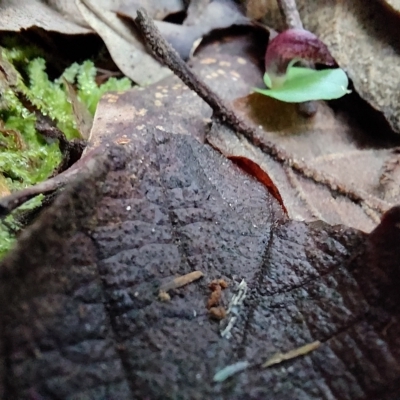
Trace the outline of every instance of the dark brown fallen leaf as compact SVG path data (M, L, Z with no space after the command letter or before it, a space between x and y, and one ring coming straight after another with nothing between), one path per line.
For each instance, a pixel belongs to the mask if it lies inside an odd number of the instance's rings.
M400 297L399 293L400 209L393 209L370 236L342 226L332 227L321 222L310 224L286 221L279 206L263 187L210 148L185 135L170 134L149 127L147 132L133 131L130 144L113 148L63 194L20 239L17 247L0 266L2 383L1 398L26 398L32 393L44 399L65 398L171 399L176 398L269 399L384 399L399 391L400 353L398 346ZM199 268L207 275L224 277L237 283L243 278L250 287L228 340L221 337L219 327L202 313L209 290L200 283L188 284L172 302L158 302L157 293L161 281L172 274L184 274ZM221 383L213 383L214 374L226 366L244 359L260 364L274 354L315 341L322 341L320 348L302 357L288 361L285 365L264 370L248 369ZM234 284L225 290L229 298L234 292Z

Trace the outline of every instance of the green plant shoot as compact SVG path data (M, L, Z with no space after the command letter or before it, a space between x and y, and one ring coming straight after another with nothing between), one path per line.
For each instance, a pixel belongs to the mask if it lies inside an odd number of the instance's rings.
M284 102L297 103L315 100L330 100L339 98L349 93L348 86L348 79L346 73L340 68L320 70L315 70L308 68L289 66L285 78L280 82L274 82L266 72L264 78L264 82L269 89L254 89L255 92L271 97Z

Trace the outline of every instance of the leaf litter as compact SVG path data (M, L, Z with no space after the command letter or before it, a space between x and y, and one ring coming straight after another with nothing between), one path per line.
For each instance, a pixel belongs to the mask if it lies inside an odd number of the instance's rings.
M140 96L148 96L158 111L160 106L167 105L173 110L174 116L182 114L181 102L184 104L184 99L193 99L192 111L189 107L186 118L174 122L174 136L192 131L197 138L204 139L204 134L198 132L196 128L206 127L211 111L173 78L145 92L137 90L113 97L104 98L101 111L107 110L110 118L118 115L122 117L121 111L133 111L134 126L132 126L132 114L125 120L123 118L114 137L111 132L116 129L110 122L100 120L98 110L89 148L101 148L112 141L128 147L132 144L135 157L128 157L131 160L127 175L119 171L124 171L124 156L108 152L108 160L101 159L96 168L82 178L48 212L50 218L43 218L33 228L45 233L42 235L25 235L15 252L0 267L10 286L5 297L8 299L14 296L16 301L6 303L5 315L12 320L17 320L26 327L31 317L50 324L40 312L33 316L29 310L27 319L14 308L13 304L24 304L26 294L17 290L13 292L10 288L21 288L21 280L24 282L26 278L9 275L14 266L22 265L20 261L42 266L39 269L51 278L45 284L54 284L61 293L70 294L71 287L59 286L54 272L48 273L46 268L58 262L62 272L61 282L68 280L67 264L69 269L72 262L65 261L65 266L53 258L58 256L53 252L46 251L58 241L58 249L65 249L67 255L68 249L74 249L74 256L82 254L83 259L89 260L95 253L94 262L100 264L97 270L102 274L101 281L105 283L105 297L111 306L107 312L113 322L112 335L116 335L120 349L130 349L133 355L143 351L144 343L152 343L147 355L142 358L146 364L128 355L126 359L128 381L139 383L136 388L125 384L117 371L116 378L107 377L107 390L118 391L120 399L137 397L150 390L156 395L165 394L165 385L154 375L155 367L152 363L152 352L156 352L157 366L160 367L160 357L165 357L162 376L167 376L178 360L170 360L171 355L185 354L185 360L190 366L201 366L197 373L210 379L210 366L228 365L228 358L232 359L232 353L227 358L223 352L230 351L222 341L218 341L218 347L213 347L209 329L205 333L207 344L201 345L198 353L192 342L189 346L182 336L178 347L173 343L174 333L185 331L185 335L192 327L189 324L186 331L182 327L193 307L199 302L195 287L190 290L188 312L185 315L185 304L180 304L174 311L164 309L167 323L163 324L162 333L159 333L157 325L150 328L152 321L160 317L160 310L151 309L151 300L147 296L149 282L151 287L154 284L148 274L157 276L158 281L164 273L164 268L158 269L150 263L146 265L146 274L139 258L123 255L119 260L120 252L138 250L140 253L143 243L148 245L141 255L146 259L148 251L155 251L166 266L165 271L171 272L173 264L179 271L184 263L187 272L186 261L176 262L175 258L172 264L166 258L163 248L154 247L154 238L148 242L147 228L124 223L119 211L119 202L123 202L131 195L130 199L142 200L138 193L146 193L149 209L140 200L133 208L138 215L154 224L154 232L157 232L156 244L169 240L156 221L158 217L152 220L148 210L160 201L152 187L156 182L162 182L163 192L170 196L171 209L168 211L168 218L172 218L173 226L179 220L181 229L172 232L184 241L191 237L193 247L187 254L187 246L184 251L185 257L189 254L190 265L199 263L219 272L227 267L226 261L215 266L210 263L220 259L218 257L206 257L211 249L224 250L220 235L223 231L216 231L215 243L211 244L209 235L195 232L196 222L216 222L217 227L223 222L217 218L218 213L209 213L206 208L198 207L198 200L191 204L191 197L186 194L182 198L178 194L185 179L177 171L194 172L187 161L186 148L198 149L200 145L180 136L180 141L163 132L170 129L171 115L163 115L148 108L138 108L147 103ZM234 271L229 273L228 276L236 276L244 270L253 275L247 279L251 285L250 295L236 315L238 323L232 326L232 341L237 345L240 343L239 352L246 355L246 359L252 359L261 353L260 348L268 348L268 353L274 353L278 349L294 347L290 345L295 337L296 341L312 343L313 337L328 339L328 350L321 349L322 355L312 355L312 361L307 357L297 362L295 372L289 380L283 371L260 375L260 374L247 375L234 382L234 396L252 398L267 390L274 398L290 398L296 390L309 396L325 396L333 390L337 398L376 398L376 392L396 390L395 377L399 370L388 355L395 349L394 339L398 330L397 302L395 283L397 280L395 261L398 249L398 209L395 208L385 215L383 221L369 236L345 227L333 228L321 222L319 225L285 221L282 216L277 219L271 229L267 249L265 249L265 240L259 246L259 263L253 272L249 265L255 256L251 245L240 247L243 252L250 252L246 262L232 263ZM235 101L238 97L247 95L245 87L232 88L232 82L240 87L243 76L250 77L253 70L257 70L256 62L251 65L243 54L236 54L231 58L222 53L218 43L204 48L195 68L207 81L213 83L218 92L219 86L230 82L222 97ZM224 174L217 176L209 169L213 153L209 148L207 154L212 156L206 160L200 154L200 163L205 168L208 182L218 183L217 192L221 194L227 210L233 207L243 219L243 205L248 201L239 195L240 191L232 191L231 201L227 199L222 177L227 175L237 168L229 162ZM335 363L329 372L324 367L326 360L339 353L343 361L354 348L344 336L348 334L354 340L356 348L373 348L378 356L369 364L370 360L364 360L362 353L351 354L353 369L349 371L345 368L351 364L348 358L340 372L340 379L346 383L342 385L335 375ZM388 155L384 151L397 142L390 135L379 143L377 139L372 140L371 151L378 145L379 148L376 157L381 163L377 175L382 177L382 170L389 181L396 164L392 153ZM196 386L190 367L178 378L191 385L172 386L170 393L186 393L191 398L199 394L200 398L216 395L212 388ZM369 232L375 226L380 214L368 207L363 209L352 224ZM51 378L39 387L33 388L28 376L23 376L21 386L13 385L6 390L25 394L28 387L31 393L52 393ZM62 388L65 394L78 393L86 390L84 383L68 382ZM36 288L31 287L30 299L40 297L43 302L43 297L52 296L51 290L47 291L39 285ZM322 120L328 116L335 123L335 114L321 104L315 119L320 118L322 132ZM148 143L149 138L145 139L147 129L142 126L149 121L157 122L156 132ZM374 364L379 363L386 373L381 373L381 382L369 382L371 376L376 376L377 371L371 372ZM386 332L384 340L389 349L388 354L374 335L384 326ZM297 115L289 114L293 120L302 122L300 127L315 134L315 126L309 126L309 121L301 121ZM98 174L106 174L100 166L106 164L111 169L110 178L102 185ZM133 232L140 232L144 242L133 242L125 234L132 228ZM84 238L88 231L97 249L86 254L88 246ZM46 311L62 321L65 316L59 308L47 308ZM304 386L304 377L295 375L298 371L307 371L308 383L314 387L314 392L311 394L309 387ZM16 337L13 330L15 326L9 326L3 339L8 343ZM160 181L150 176L155 165L162 165L157 171L164 171ZM274 133L291 132L284 118L274 122L285 126L282 130L275 128ZM289 388L268 386L272 379L289 383ZM129 289L122 302L120 290L125 291L127 282L133 282L136 285L132 292ZM138 176L151 178L142 192L137 185L143 184L135 178ZM160 354L158 349L166 346L163 337L169 337L171 351ZM132 334L126 335L126 328L138 334L137 343L127 341L127 337L132 338ZM260 229L260 223L265 228L261 218L252 218L252 229ZM351 220L352 209L340 215L339 222ZM154 153L147 153L155 145L170 151L162 151L154 158ZM28 249L36 249L45 253L38 255L37 262L33 250L29 258L24 258ZM89 199L78 194L83 193L82 187L94 189ZM326 381L326 374L330 373L329 382L335 382L331 387L320 386L321 381ZM313 182L307 193L306 185L302 187L304 198L310 202L304 194L317 190ZM174 105L172 99L169 99L169 92L183 99ZM76 328L71 326L72 337L83 330L79 325ZM123 243L114 242L116 237L121 237L122 231L127 239ZM301 218L314 219L320 210L311 209L311 216ZM143 380L135 371L144 370L148 377ZM215 74L219 77L228 75L230 79L218 83ZM57 336L64 333L58 331L54 333L57 344L64 340ZM104 377L94 383L95 391L99 385L104 385ZM223 74L207 67L216 63ZM274 116L279 115L281 105L269 104L271 110L275 106L278 112ZM115 267L123 269L122 277L114 273ZM191 126L190 115L196 115L195 127ZM293 252L292 259L297 261L291 264L290 257L285 259L286 253ZM32 339L29 348L38 344L40 339ZM278 270L281 264L288 263L286 271ZM145 304L150 307L144 315L140 312ZM213 351L218 348L218 360L213 359ZM264 264L264 253L268 251L267 268ZM136 291L145 294L134 301ZM102 206L96 210L94 204L102 200ZM188 336L200 340L198 332ZM300 356L305 348L302 346L296 350ZM275 359L282 360L291 353L284 354ZM69 225L68 219L76 219L76 224ZM300 179L292 176L292 186ZM298 256L299 251L307 253L304 258ZM68 218L63 217L63 210L68 210ZM358 381L354 377L363 376L366 380ZM255 195L251 191L245 193L249 198ZM285 208L292 212L286 198ZM353 123L344 113L344 121ZM386 158L380 161L380 149ZM165 166L176 166L172 170L165 170ZM174 315L175 321L170 325L169 318ZM106 131L100 129L102 123L106 124ZM136 186L133 192L129 192L130 185ZM155 382L151 387L146 386L146 382ZM131 315L125 313L127 309L135 312ZM265 213L265 204L258 209ZM322 252L314 251L310 243ZM140 159L141 168L134 161ZM65 223L65 231L58 229ZM133 264L127 264L127 260L135 260ZM323 142L316 146L319 152ZM358 157L360 149L353 150ZM236 188L234 181L230 182L230 186ZM44 282L39 275L37 283ZM295 326L295 320L301 327L298 329ZM243 100L236 100L235 107ZM325 214L321 219L330 220ZM96 175L95 179L90 178L91 173ZM391 194L384 193L386 200ZM241 70L241 66L246 65L248 68ZM254 115L247 119L251 123ZM180 157L173 156L175 150ZM252 203L253 211L258 207ZM368 216L364 220L362 211ZM200 220L196 212L202 213ZM42 304L38 301L37 306L40 309ZM243 146L244 141L238 144L238 147ZM368 152L364 154L369 162ZM225 69L233 65L235 69ZM345 141L346 144L352 143L352 140ZM95 195L103 192L97 199ZM117 360L113 354L110 359ZM112 231L121 228L121 232ZM54 236L55 230L60 236ZM135 103L128 103L133 98ZM326 309L326 302L331 302ZM381 318L376 319L376 312ZM85 365L78 375L85 370ZM228 229L230 235L234 230ZM69 240L73 237L72 246ZM124 203L122 209L127 210ZM248 81L257 80L253 77ZM78 261L79 266L85 265ZM391 278L385 279L384 274ZM26 281L31 282L31 276ZM304 295L310 303L304 300ZM165 307L170 307L170 304L165 304ZM74 210L71 214L69 207ZM296 132L300 136L303 132ZM290 168L286 172L289 176ZM134 180L127 180L124 176ZM236 187L242 190L243 186ZM376 186L376 181L371 186ZM390 207L390 203L384 205Z

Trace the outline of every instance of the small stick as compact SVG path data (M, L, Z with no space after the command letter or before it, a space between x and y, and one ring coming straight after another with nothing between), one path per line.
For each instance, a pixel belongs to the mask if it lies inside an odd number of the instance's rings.
M297 9L296 2L295 0L278 0L278 5L281 13L285 21L286 27L288 29L292 29L294 28L299 29L303 29L303 25L301 20L300 15ZM298 111L303 115L310 117L316 114L317 110L317 103L313 101L307 101L309 102L298 103ZM305 67L312 67L311 63L302 62L304 63L300 63Z
M194 281L200 279L204 274L200 271L197 270L190 273L177 277L170 281L169 281L165 284L161 285L160 290L160 292L167 292L170 290L176 289L186 285L193 282Z
M287 29L297 28L302 29L303 29L303 25L298 11L297 9L296 2L295 0L278 0L278 5L281 13L285 20L286 25Z
M305 355L315 350L321 346L321 342L317 341L307 344L296 349L290 351L286 353L277 353L265 362L262 366L262 368L266 368L283 362L289 360Z
M48 194L54 192L69 183L72 182L76 175L78 175L85 166L90 167L92 157L99 152L96 150L87 153L84 157L79 160L68 169L52 178L27 188L13 193L0 199L0 218L4 217L30 199L40 194Z
M235 114L235 111L228 105L201 80L193 72L181 58L177 52L166 41L155 26L153 22L144 9L138 9L135 21L138 28L142 34L146 43L156 58L162 62L172 70L187 86L198 94L213 110L213 119L229 126L238 136L243 135L250 143L259 148L266 154L276 161L289 167L301 175L317 183L328 187L331 191L347 197L354 202L365 205L383 214L390 206L389 204L364 192L344 187L333 178L321 173L317 170L309 167L304 161L297 160L284 149L268 141L262 141L258 136L256 131Z

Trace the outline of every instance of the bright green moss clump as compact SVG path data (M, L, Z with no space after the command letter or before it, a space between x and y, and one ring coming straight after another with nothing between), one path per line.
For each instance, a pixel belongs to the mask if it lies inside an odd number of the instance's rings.
M81 64L74 64L67 68L59 79L53 81L49 80L44 59L37 57L38 51L31 48L15 48L9 49L0 48L1 52L0 62L1 66L0 75L0 173L2 180L11 191L21 189L37 183L49 177L61 162L61 155L57 141L46 141L35 129L36 117L19 100L24 97L44 114L50 116L69 140L80 137L68 92L65 86L67 81L74 86L78 98L93 116L101 96L108 91L120 91L129 89L131 85L130 80L126 78L120 79L112 78L100 86L95 83L96 69L92 61L86 61ZM18 228L12 218L5 224L0 221L0 258L14 240L7 225L13 230Z
M77 96L93 116L100 97L106 92L113 90L119 91L128 89L131 85L130 79L124 78L119 80L112 78L99 87L95 82L96 70L92 61L85 61L82 65L74 64L67 68L62 76L54 82L50 81L45 71L45 61L41 58L35 58L26 62L23 68L27 77L24 81L19 73L15 72L17 78L13 85L4 85L2 107L0 111L0 119L4 122L3 131L12 129L19 138L19 144L15 142L15 136L7 135L3 138L5 142L0 151L0 170L9 180L10 189L19 189L36 183L45 179L55 170L61 159L58 143L48 143L35 131L35 116L22 105L15 93L17 91L23 95L45 115L49 115L53 120L57 121L58 128L70 139L79 137L71 103L63 82L64 78L68 82L77 86ZM3 49L3 61L21 64L24 58L22 50L9 50Z

